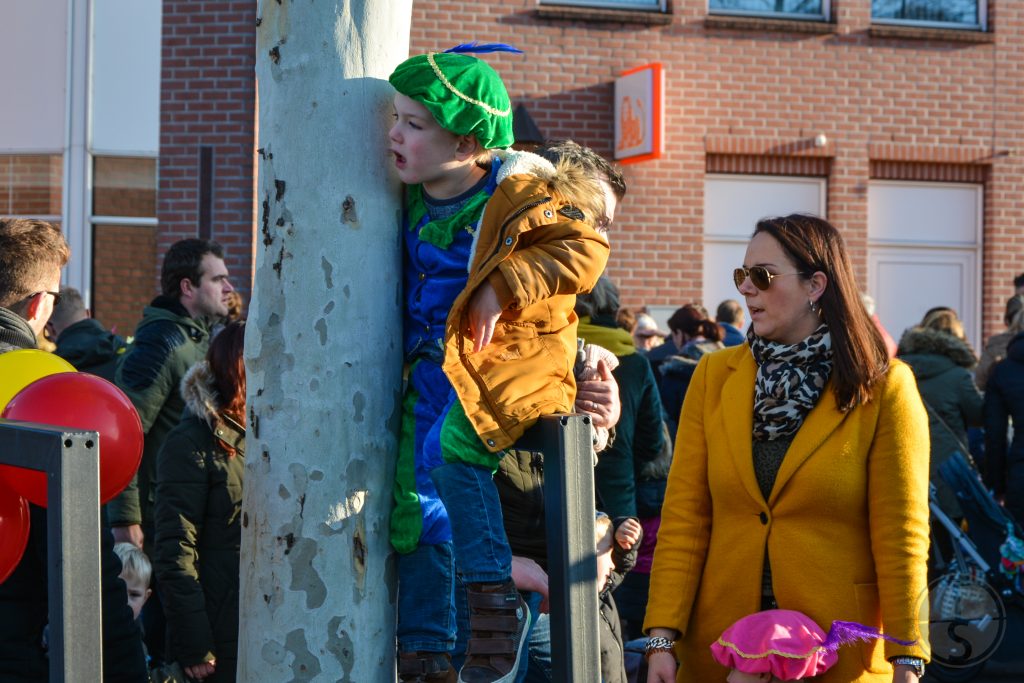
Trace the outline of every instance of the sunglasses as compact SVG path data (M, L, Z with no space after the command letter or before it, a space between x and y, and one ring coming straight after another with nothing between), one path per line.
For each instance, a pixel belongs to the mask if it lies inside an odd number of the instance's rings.
M748 276L757 289L764 291L769 289L772 280L778 277L789 275L806 275L802 272L784 273L772 273L762 266L755 266L748 269L742 266L735 269L733 273L733 279L736 287L739 289Z
M29 296L35 296L39 294L50 294L53 298L53 306L57 306L63 296L59 292L43 290L42 291L36 292Z

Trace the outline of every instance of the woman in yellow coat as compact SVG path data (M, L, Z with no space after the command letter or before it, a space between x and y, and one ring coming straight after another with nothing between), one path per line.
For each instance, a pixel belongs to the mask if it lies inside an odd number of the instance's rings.
M842 649L838 663L819 679L823 682L913 683L929 655L927 640L928 467L929 451L927 417L910 370L898 361L890 361L883 342L862 306L841 236L832 225L817 217L795 215L760 221L734 278L750 312L752 327L746 344L706 355L695 372L683 406L654 561L645 629L652 638L648 647L649 683L725 681L728 673L712 659L709 647L734 621L756 611L775 608L799 610L825 626L838 619L857 621L916 644L908 647L875 641Z

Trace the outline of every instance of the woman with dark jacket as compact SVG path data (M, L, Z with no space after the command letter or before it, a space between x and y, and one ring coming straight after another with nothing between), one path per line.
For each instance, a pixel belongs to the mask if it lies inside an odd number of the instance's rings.
M939 467L957 451L966 454L967 428L982 425L982 397L974 383L973 370L976 364L976 357L964 337L961 324L952 311L939 311L926 316L921 325L906 331L900 341L896 355L911 367L917 382L917 387L929 415L930 451L930 479L936 485L940 505L947 514L954 518L963 517L954 492L939 474Z
M694 304L688 304L675 312L669 322L672 333L672 340L680 350L678 354L669 357L659 366L660 378L658 383L661 399L665 412L666 420L672 440L674 441L684 398L691 379L700 359L706 353L724 348L721 328L709 318L704 308Z
M1024 332L1018 334L1008 343L1006 357L994 367L987 383L984 401L984 417L986 452L985 482L1004 503L1006 507L1019 523L1024 522ZM1008 417L1016 426L1012 442L1008 444Z
M179 662L191 678L211 682L235 681L238 636L240 520L244 466L245 406L245 374L242 356L245 322L232 322L212 342L205 361L195 364L182 381L182 394L188 407L179 424L170 432L157 457L156 535L154 563L161 587L169 637L169 658Z

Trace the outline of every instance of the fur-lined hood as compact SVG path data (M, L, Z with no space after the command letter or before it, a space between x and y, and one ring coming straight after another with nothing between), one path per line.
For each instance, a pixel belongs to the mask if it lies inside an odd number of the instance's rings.
M214 378L208 363L204 360L197 363L188 370L181 382L181 393L188 411L201 418L213 429L219 408L216 398L217 394L214 384Z
M976 356L968 343L948 333L924 328L917 327L908 329L900 340L897 355L913 366L916 377L929 376L945 370L951 365L959 366L968 369L973 368L977 362ZM923 357L927 356L936 357L947 362L935 363L935 357L930 363Z
M565 159L560 160L557 165L534 153L510 150L498 150L493 153L503 162L496 178L499 184L509 176L525 174L535 176L547 182L547 191L553 197L573 206L583 212L585 221L593 225L605 214L605 195L600 179L595 178L582 167Z

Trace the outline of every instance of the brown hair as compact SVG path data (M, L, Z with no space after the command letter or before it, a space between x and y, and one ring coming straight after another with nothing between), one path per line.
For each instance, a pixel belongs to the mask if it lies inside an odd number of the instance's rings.
M163 296L179 299L181 295L180 283L183 279L187 279L197 287L200 283L202 272L202 260L207 254L211 254L221 259L225 258L223 249L217 241L194 238L179 240L171 246L164 258L161 270L161 286Z
M245 407L246 389L246 378L243 355L245 327L245 321L236 321L227 324L214 338L208 350L206 358L214 378L214 385L218 395L220 412L237 422L244 427L246 423ZM226 446L230 455L234 455L234 449Z
M38 292L48 278L67 263L70 257L70 250L59 227L49 222L33 219L0 218L0 305L20 314L24 312L21 306L26 298Z
M944 309L942 310L937 310L927 315L921 323L921 327L946 333L966 342L966 337L962 323L952 309Z
M672 332L681 332L688 338L701 336L711 341L722 341L722 331L714 321L710 320L705 309L701 306L696 304L688 304L675 311L668 321L668 326Z
M861 302L859 292L842 237L837 229L824 219L812 215L794 214L784 217L765 219L757 223L754 234L766 233L775 238L805 280L820 270L827 278L827 285L818 301L820 316L832 332L833 366L833 386L839 409L844 412L871 400L874 386L888 372L889 360L884 341Z

